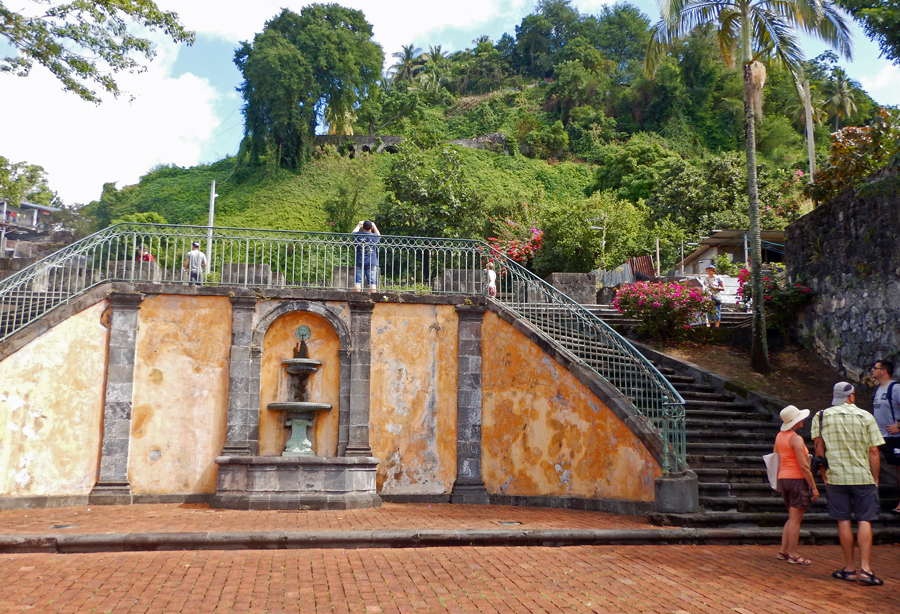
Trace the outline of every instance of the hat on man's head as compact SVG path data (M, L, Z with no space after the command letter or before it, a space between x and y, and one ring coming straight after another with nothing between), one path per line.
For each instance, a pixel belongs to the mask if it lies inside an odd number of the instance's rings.
M846 382L839 382L834 385L832 404L835 405L839 405L847 402L847 400L851 394L854 394L855 390L852 385Z
M199 242L193 242L192 245L192 247L198 247L200 246Z
M793 405L789 405L780 411L780 416L783 421L780 431L785 431L789 430L799 422L807 418L810 414L810 409L805 409L801 410Z
M705 267L707 269L714 269L715 271L715 265L711 264L710 264Z

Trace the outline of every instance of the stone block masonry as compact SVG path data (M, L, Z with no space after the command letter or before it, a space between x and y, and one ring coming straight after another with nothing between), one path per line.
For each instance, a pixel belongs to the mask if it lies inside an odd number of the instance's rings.
M882 175L877 181L855 193L849 190L837 198L819 207L788 227L785 256L790 282L802 281L818 294L817 300L801 318L801 334L807 337L821 357L852 380L859 381L868 374L867 368L880 358L896 361L900 358L900 251L897 247L900 236L900 174Z

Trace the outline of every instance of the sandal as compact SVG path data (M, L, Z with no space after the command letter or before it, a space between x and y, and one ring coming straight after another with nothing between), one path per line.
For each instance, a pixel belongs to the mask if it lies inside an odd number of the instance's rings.
M859 578L858 580L860 583L872 586L881 586L884 584L883 580L876 577L873 572L869 572L862 570L859 574Z
M788 553L779 552L776 557L779 560L789 560L790 557Z
M797 557L788 557L788 564L810 565L812 561L808 558L804 558L798 555Z
M845 569L841 569L833 572L832 577L842 580L852 582L856 582L858 579L855 570L851 571Z

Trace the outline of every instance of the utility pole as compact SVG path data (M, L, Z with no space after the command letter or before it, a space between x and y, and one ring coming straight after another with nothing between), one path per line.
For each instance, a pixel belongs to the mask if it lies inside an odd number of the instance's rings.
M211 183L209 202L209 212L207 238L207 250L208 254L207 273L211 269L210 264L213 260L212 236L214 224L215 204L215 200L218 195L216 193L216 183L214 179Z
M815 162L814 135L810 89L808 78L803 84L803 100L805 112L807 144L809 167L809 184L814 183L814 178L816 170Z
M660 251L660 246L659 237L656 237L656 277L659 277L661 272Z

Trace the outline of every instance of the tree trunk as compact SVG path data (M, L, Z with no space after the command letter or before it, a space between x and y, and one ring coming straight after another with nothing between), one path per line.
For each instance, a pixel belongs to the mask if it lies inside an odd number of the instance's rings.
M756 103L762 93L758 91L761 86L756 84L753 77L753 63L743 64L743 80L745 100L745 133L747 168L748 200L750 225L751 260L752 318L752 335L751 366L757 372L766 374L770 372L767 347L764 300L762 288L761 245L757 175L755 137Z

